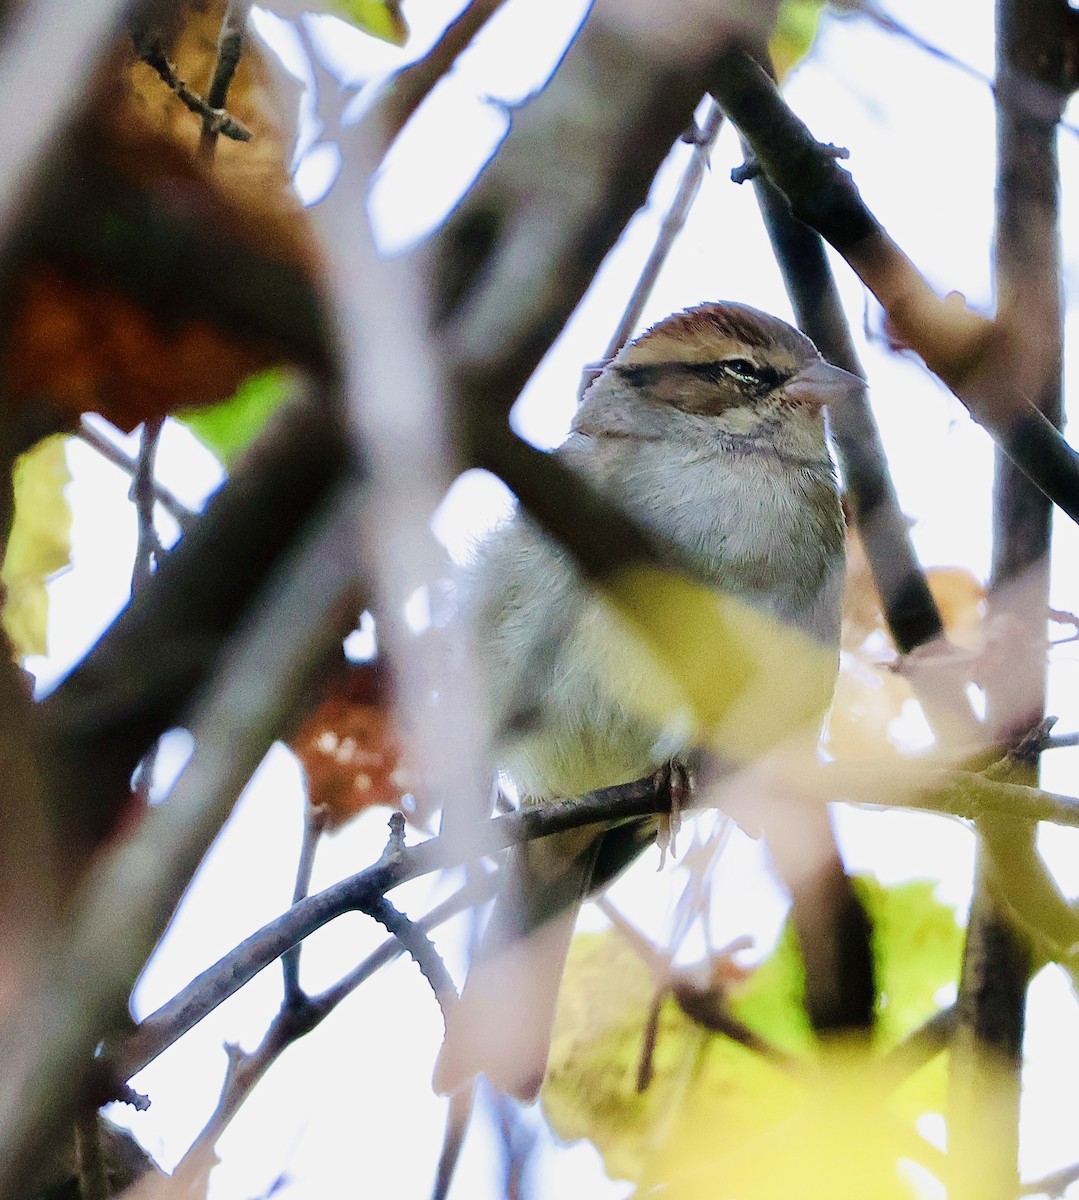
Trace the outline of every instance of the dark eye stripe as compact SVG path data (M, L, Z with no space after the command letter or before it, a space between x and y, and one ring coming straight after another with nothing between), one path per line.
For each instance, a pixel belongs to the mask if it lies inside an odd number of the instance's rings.
M690 375L714 383L732 385L752 397L765 396L788 377L771 366L758 366L740 358L699 362L672 361L637 364L620 364L617 369L628 382L635 386L648 387L674 374ZM752 382L743 376L750 373L756 378Z

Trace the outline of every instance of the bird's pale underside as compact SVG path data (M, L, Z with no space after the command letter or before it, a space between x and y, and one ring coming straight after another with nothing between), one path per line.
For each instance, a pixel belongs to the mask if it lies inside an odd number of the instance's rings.
M816 657L820 679L789 681L819 697L818 724L835 680L844 567L844 528L835 475L826 442L822 406L839 400L860 382L823 362L810 341L781 320L743 305L716 302L671 315L624 348L587 390L558 456L617 501L664 545L693 582L732 596L830 652ZM690 751L695 731L683 712L657 716L626 698L649 686L655 665L646 647L609 604L582 580L565 554L520 514L485 545L473 584L477 639L500 735L495 759L528 803L567 797L646 776ZM544 1075L558 988L579 904L593 885L599 861L610 875L612 842L627 861L655 829L599 831L592 827L521 846L505 870L499 898L459 1003L452 1012L434 1076L437 1091L453 1091L478 1072L518 1098L534 1098Z

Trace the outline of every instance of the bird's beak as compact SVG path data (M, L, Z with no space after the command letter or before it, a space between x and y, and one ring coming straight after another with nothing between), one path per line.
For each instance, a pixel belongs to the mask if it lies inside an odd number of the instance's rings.
M796 406L807 407L817 412L825 405L834 405L864 391L866 384L860 377L826 362L821 358L803 369L788 382L784 390L787 399Z

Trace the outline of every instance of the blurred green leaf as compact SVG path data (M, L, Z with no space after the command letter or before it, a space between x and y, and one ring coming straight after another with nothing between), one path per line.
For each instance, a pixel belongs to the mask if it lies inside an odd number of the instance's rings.
M66 437L58 435L44 440L17 459L13 476L14 498L14 520L0 576L5 592L3 616L4 627L19 658L47 652L48 595L46 584L50 577L70 564L71 509L64 491L71 479L66 460Z
M203 444L213 451L226 467L230 467L267 424L269 420L291 393L291 376L287 371L272 369L248 377L231 398L218 404L177 414L177 419L183 422Z
M332 8L365 31L378 38L398 46L404 45L409 35L409 28L401 13L399 0L332 0Z
M783 0L779 9L776 26L768 48L780 83L784 80L787 74L809 54L817 35L823 0Z
M892 1103L883 1106L875 1088L877 1058L936 1011L939 990L958 980L962 935L952 910L936 899L934 882L918 881L888 887L864 877L854 883L874 923L873 943L880 996L878 1029L871 1051L856 1041L846 1053L819 1063L814 1039L803 1007L804 971L793 930L788 923L770 956L725 993L731 1013L769 1042L801 1058L806 1070L788 1074L728 1038L703 1030L668 997L660 1009L651 1083L643 1094L636 1091L637 1067L655 986L648 968L618 932L579 936L574 941L560 999L548 1076L542 1092L543 1110L559 1138L588 1138L597 1146L612 1177L637 1180L645 1194L652 1185L695 1197L695 1178L703 1180L701 1195L715 1193L717 1163L733 1178L741 1169L739 1155L758 1153L771 1139L777 1161L784 1156L782 1129L797 1129L810 1141L823 1139L815 1109L818 1100L864 1123L858 1181L878 1197L909 1195L893 1163L914 1119L943 1105L945 1079L941 1056L906 1082ZM821 1144L820 1172L829 1173L834 1147Z

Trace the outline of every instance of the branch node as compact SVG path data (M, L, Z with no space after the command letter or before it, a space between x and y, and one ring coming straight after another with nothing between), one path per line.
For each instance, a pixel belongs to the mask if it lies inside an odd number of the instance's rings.
M401 812L392 813L388 822L389 832L387 843L380 860L380 864L388 864L398 862L405 850L405 818Z
M730 173L731 182L741 185L761 175L763 169L759 160L754 155L749 155L741 165L732 169Z

